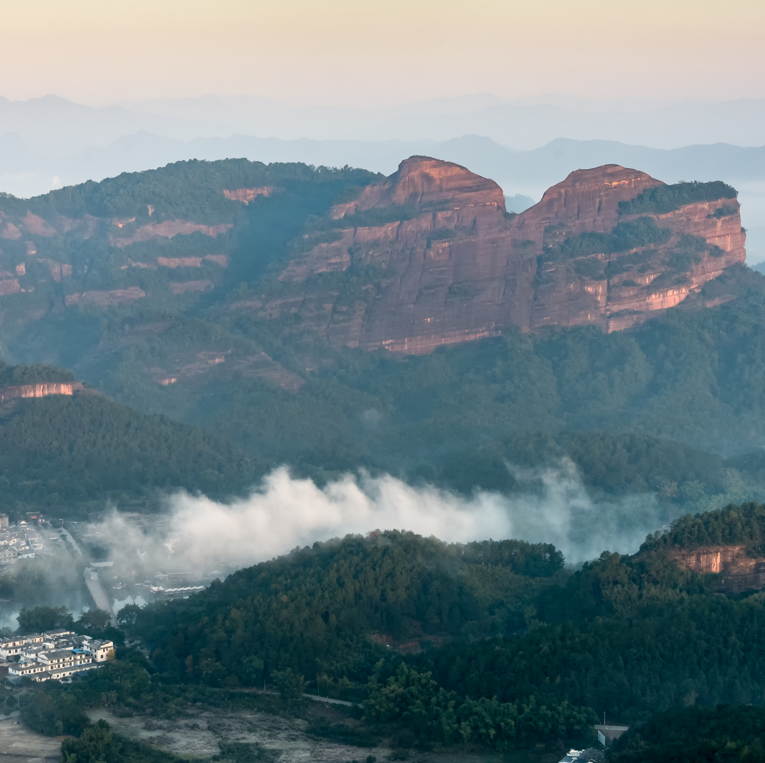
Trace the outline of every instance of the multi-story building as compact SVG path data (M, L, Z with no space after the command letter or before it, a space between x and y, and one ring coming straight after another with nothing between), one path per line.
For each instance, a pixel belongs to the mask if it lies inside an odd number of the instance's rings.
M66 639L75 635L73 631L61 629L63 630L53 630L42 634L42 638L43 642L48 648L52 649L56 648L58 643Z
M8 675L13 676L24 677L28 676L34 678L39 674L44 672L48 669L44 665L35 661L36 662L21 662L9 665L8 670Z
M0 640L0 657L7 659L10 657L21 654L25 647L42 644L43 640L42 636L38 635L30 635L28 636L20 636L12 637Z
M105 662L114 651L114 643L110 640L93 640L84 645L83 649L91 655L95 662Z
M15 682L24 677L28 677L36 681L44 681L52 679L67 679L81 671L97 668L113 654L114 648L113 642L108 640L95 640L88 636L78 636L69 630L58 630L40 634L21 636L0 640L0 656L7 658L18 657L18 662L8 665L8 679Z

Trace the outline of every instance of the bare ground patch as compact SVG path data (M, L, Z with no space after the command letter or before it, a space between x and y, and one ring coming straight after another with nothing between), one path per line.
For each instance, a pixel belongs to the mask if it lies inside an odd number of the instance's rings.
M271 753L275 763L362 763L371 755L375 757L378 763L385 763L392 750L384 744L374 748L360 748L314 737L305 732L309 724L306 720L282 717L267 713L247 711L238 712L198 710L191 708L185 717L171 720L142 716L123 718L104 710L89 711L90 720L104 719L120 734L152 745L190 759L205 759L221 753L221 745L240 744L252 745ZM509 759L493 754L462 751L439 751L427 752L408 750L408 763L498 763ZM513 763L552 763L560 758L556 755L520 754ZM354 723L341 714L334 715L330 707L324 706L315 710L323 719Z
M19 716L4 717L0 715L0 763L47 763L60 760L60 743L67 737L47 737L30 730L19 721Z

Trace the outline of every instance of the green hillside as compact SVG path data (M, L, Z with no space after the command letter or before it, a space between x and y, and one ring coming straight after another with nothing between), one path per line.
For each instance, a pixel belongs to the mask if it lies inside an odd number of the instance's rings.
M636 722L675 706L761 703L765 686L765 616L760 595L728 597L710 592L711 577L680 570L661 550L629 557L607 552L572 575L560 569L561 557L552 547L507 541L451 545L405 533L385 533L313 546L239 572L186 601L153 605L133 614L131 632L153 644L152 659L164 682L197 682L230 688L285 680L284 675L317 679L330 692L365 697L367 720L401 724L420 739L449 744L467 740L500 750L549 738L572 739L605 710L613 721ZM709 519L725 519L732 507Z
M118 650L117 660L70 687L45 683L25 697L24 718L32 727L50 735L62 729L79 735L87 725L82 708L107 708L119 718L143 713L172 719L205 708L261 709L270 700L251 691L264 684L279 689L283 701L269 711L301 716L306 710L299 698L309 685L323 694L363 702L364 722L353 727L330 723L314 724L313 733L369 747L394 732L422 749L466 747L478 753L561 749L595 742L589 729L606 712L610 721L635 727L608 755L615 760L689 760L687 750L718 750L711 760L754 761L746 752L758 733L765 690L765 613L760 592L726 596L712 591L713 577L681 570L659 546L631 557L606 552L574 573L562 568L563 558L553 546L508 540L450 544L404 532L383 532L319 543L237 572L190 598L137 607L130 604L117 615L122 629L148 646L149 660L136 650ZM752 515L753 506L729 507L702 519L710 527L735 513ZM670 539L684 523L679 521L664 536ZM725 733L725 723L739 724Z
M345 676L364 682L373 665L385 653L384 642L427 641L470 634L485 635L502 631L523 617L523 610L540 590L562 583L563 556L551 545L509 541L449 545L403 532L389 531L323 543L237 572L193 598L150 607L141 612L135 629L156 645L154 660L163 673L178 678L188 672L212 685L253 684L287 668L312 676L320 669L334 682ZM211 626L198 627L202 620Z
M351 198L378 176L361 170L314 168L298 164L263 164L239 159L220 162L181 162L151 171L65 188L27 202L11 198L0 199L0 209L22 227L26 209L64 230L63 220L97 220L90 236L77 229L3 239L0 266L24 291L0 295L5 318L0 328L1 353L16 364L48 364L63 367L115 401L201 429L238 454L226 466L174 466L172 454L142 466L116 440L105 440L116 490L134 490L138 484L186 485L222 496L269 469L286 463L295 473L323 482L347 471L386 472L411 483L429 483L469 495L479 488L503 493L538 491L541 471L572 462L595 498L645 495L657 496L656 527L688 511L701 511L731 502L765 501L765 277L741 265L729 269L679 306L627 332L604 334L593 326L498 337L442 348L430 355L402 357L335 347L307 334L292 333L295 306L279 275L290 260L323 237L339 235L327 213L334 202ZM570 249L620 250L637 242L659 244L667 236L651 219L621 222L611 234L574 235L544 255L567 258ZM660 211L689 201L731 195L721 184L680 184L648 192L621 211ZM147 226L184 219L206 225L231 225L213 237L199 233L131 239ZM349 269L315 276L329 291L362 289L381 274ZM14 496L94 494L87 479L81 489L21 487ZM247 204L227 198L222 191L253 187L274 189ZM264 293L284 302L278 321L260 313ZM116 304L72 303L84 293ZM55 262L71 267L71 275L56 280ZM245 452L259 468L234 466Z
M643 724L628 731L609 752L608 760L617 763L694 763L700 760L713 760L722 763L754 763L765 759L765 751L762 734L765 727L765 708L755 707L723 706L678 708L656 714Z
M70 397L57 395L36 399L18 399L6 401L0 410L0 510L14 513L26 506L66 512L78 512L81 502L109 499L146 501L158 491L182 488L220 495L247 488L259 473L253 461L228 443L196 428L175 422L162 415L144 415L96 393L85 391ZM3 386L72 380L71 373L56 368L0 365L0 378Z

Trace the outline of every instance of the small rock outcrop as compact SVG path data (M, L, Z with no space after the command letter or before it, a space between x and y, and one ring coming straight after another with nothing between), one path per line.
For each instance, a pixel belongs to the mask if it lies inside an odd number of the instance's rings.
M51 396L71 396L78 392L82 392L86 390L81 382L67 382L65 383L42 383L26 385L9 386L0 389L0 403L10 400L28 398L39 398Z
M669 553L680 568L702 574L714 574L720 576L716 589L729 593L739 593L747 590L765 588L765 558L751 556L744 545L733 545L731 546L708 546L687 551L677 549Z

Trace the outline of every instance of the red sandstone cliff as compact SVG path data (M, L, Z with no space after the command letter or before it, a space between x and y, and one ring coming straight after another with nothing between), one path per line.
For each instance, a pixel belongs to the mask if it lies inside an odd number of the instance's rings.
M541 202L519 216L507 215L500 186L458 165L425 157L410 157L392 176L361 190L357 198L334 206L320 225L309 226L297 254L279 275L280 287L258 298L230 302L232 309L284 321L287 333L317 332L335 344L422 354L440 346L499 334L511 327L530 332L548 326L597 325L607 332L628 328L682 302L729 266L745 261L744 238L736 199L722 199L687 205L667 214L652 216L658 226L670 232L669 239L656 246L559 259L549 255L569 237L592 232L606 234L625 218L618 205L663 183L642 172L613 165L575 172L546 192ZM229 235L242 204L278 193L280 188L265 186L216 191L232 209L230 217L210 217L209 224L147 209L148 215L70 218L51 213L45 220L22 207L0 212L0 283L0 300L15 307L33 303L23 320L36 320L43 315L37 296L26 297L46 281L61 308L107 309L149 298L192 298L222 286L231 255L242 258ZM120 273L111 282L105 270L94 279L87 269L62 261L55 237L64 235L92 240L109 250L108 261ZM686 233L707 245L678 267L677 249ZM193 236L196 243L185 252L183 238Z
M671 238L660 246L611 254L603 253L564 262L546 261L544 253L567 237L588 232L610 233L619 220L619 203L635 198L643 191L663 184L647 174L614 165L576 172L546 192L541 202L517 217L506 215L500 187L456 164L412 156L391 177L364 190L357 200L335 206L329 216L339 223L337 240L316 245L306 254L293 260L279 278L288 288L280 298L236 305L237 309L254 309L269 319L297 315L292 331L315 330L334 343L409 353L428 353L438 346L499 334L512 326L528 332L545 326L598 325L608 332L629 327L676 305L732 264L744 262L745 248L737 200L727 199L688 205L668 214L652 216L659 226L671 230ZM667 264L683 233L705 239L709 247L682 271ZM365 271L377 274L361 284L358 278L323 283L315 277L321 273ZM407 209L406 219L380 223L368 211ZM721 207L734 208L726 217L714 216Z
M71 396L78 392L86 391L82 383L78 382L66 382L64 383L45 383L11 386L0 388L0 402L5 402L12 399L29 398L39 398L51 396Z
M721 575L718 586L719 590L734 593L765 587L765 559L747 556L745 546L736 546L715 546L703 547L688 551L680 549L672 550L670 554L680 568L702 574L714 574Z

